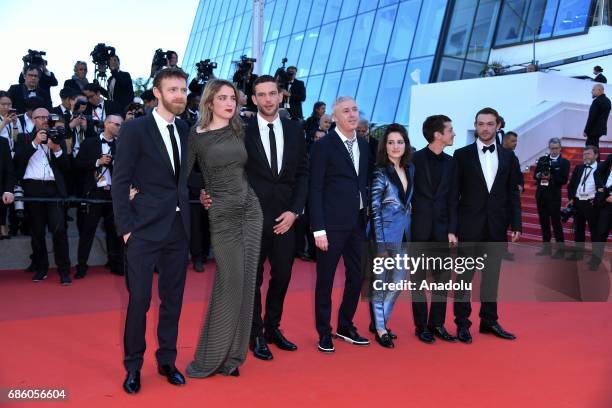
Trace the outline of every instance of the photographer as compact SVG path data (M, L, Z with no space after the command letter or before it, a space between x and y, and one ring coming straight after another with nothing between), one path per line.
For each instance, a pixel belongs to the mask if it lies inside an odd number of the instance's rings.
M598 269L604 254L604 248L608 239L609 234L612 228L612 153L607 158L598 168L595 172L595 181L597 190L594 202L595 207L599 217L593 247L593 253L589 263L589 269L593 271Z
M284 102L284 107L289 113L292 119L297 120L303 120L302 103L306 98L306 90L303 81L296 79L297 69L294 65L287 68L287 80L285 89L283 90Z
M551 138L548 144L549 150L549 154L539 158L534 173L534 178L537 184L536 195L536 199L539 221L542 231L543 247L536 255L542 256L551 255L555 259L560 259L564 257L564 237L560 214L561 206L561 192L562 186L568 182L570 167L570 162L561 156L561 141L557 138ZM551 223L558 248L553 255L550 241L551 243Z
M188 123L190 127L196 124L199 118L199 114L200 94L191 92L187 97L187 104L185 110L179 117L184 120Z
M217 68L216 62L211 62L210 59L207 59L196 63L197 72L196 75L190 83L188 87L191 93L201 95L207 82L212 79L216 78L213 72L213 70Z
M12 108L12 102L7 92L3 91L0 91L0 138L6 139L10 149L11 157L14 150L14 138L17 134L18 126L16 110Z
M151 114L152 110L157 106L158 102L152 90L149 89L144 91L141 96L142 102L143 100L144 106L145 114Z
M169 50L166 53L166 60L167 58L166 64L166 68L177 68L178 59L178 55L175 51Z
M49 71L47 67L47 61L41 57L47 53L32 50L28 50L28 54L23 57L24 67L32 66L37 68L41 73L39 84L40 88L50 95L50 88L58 85L58 82L53 72ZM25 78L23 72L21 72L19 78L18 83L21 84L25 83Z
M103 128L102 124L103 124L107 116L112 115L121 115L123 111L119 105L116 102L104 99L101 95L102 88L98 85L93 83L87 85L84 89L83 93L87 99L88 103L84 111L84 114L91 117L96 134L101 132Z
M14 159L17 177L21 180L25 198L50 199L54 200L67 197L65 181L65 173L69 171L69 164L62 132L58 129L49 129L56 124L49 118L49 112L44 108L37 108L33 113L35 128L33 132L19 135L15 147L15 155ZM70 262L63 203L58 201L29 201L26 206L31 227L31 234L33 254L33 263L36 273L31 280L38 282L46 279L49 266L45 235L47 227L53 236L53 245L55 260L60 276L60 284L65 285L71 285L69 274Z
M256 60L252 58L248 58L244 55L243 55L237 65L237 69L233 76L233 81L238 89L244 92L247 99L245 109L252 112L257 112L257 108L252 99L253 93L253 83L258 77L258 75L252 73L254 67L253 65Z
M39 85L41 73L37 67L33 66L30 66L24 69L25 82L22 84L14 84L9 88L8 92L14 107L17 111L18 114L23 114L26 110L25 103L28 98L37 97L43 101L43 106L47 109L51 109L51 98L48 92L41 88Z
M84 141L75 163L78 170L84 173L82 189L85 198L111 201L113 162L116 146L116 139L123 121L121 115L107 115L104 124L104 130L99 137L90 138ZM88 203L83 222L83 227L80 234L78 248L78 261L75 279L80 279L86 276L88 267L87 263L98 224L102 217L106 236L107 250L111 273L118 275L124 275L123 262L123 247L121 238L117 234L115 229L112 202L106 203Z
M145 115L145 106L139 103L135 102L134 103L130 103L126 108L124 118L125 116L125 121L128 121Z
M120 70L120 58L116 55L109 56L108 64L111 72L111 76L108 80L108 90L109 100L117 103L121 108L122 113L128 105L134 100L134 95L132 79L129 73Z
M601 173L598 163L599 148L595 146L586 146L583 151L583 164L575 166L568 187L568 207L572 207L575 209L574 222L574 240L576 244L575 252L570 253L566 260L583 260L585 243L585 233L586 223L588 222L592 243L595 239L598 222L598 212L594 205L594 201L597 189L595 178L595 173Z

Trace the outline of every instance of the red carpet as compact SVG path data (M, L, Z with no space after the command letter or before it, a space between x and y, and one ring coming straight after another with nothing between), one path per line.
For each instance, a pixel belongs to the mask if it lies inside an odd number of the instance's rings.
M399 337L394 350L386 350L375 344L362 348L337 341L335 355L317 353L313 313L314 267L298 261L286 303L283 326L286 335L301 348L292 354L271 346L275 360L265 363L249 356L239 378L217 376L209 379L189 380L186 387L174 388L156 373L154 357L157 302L152 305L147 336L148 348L142 374L143 389L137 396L127 396L122 389L122 327L127 296L122 278L113 276L100 268L93 269L87 277L70 287L61 287L56 274L38 285L30 281L30 275L21 271L1 271L0 277L0 388L66 388L69 401L60 403L17 402L0 404L9 407L49 406L68 407L138 407L293 406L321 407L336 406L421 406L434 407L448 404L454 407L612 407L612 308L609 303L520 303L500 305L501 322L519 336L517 341L509 342L479 334L474 326L474 344L422 344L414 338L410 305L405 299L398 302L391 326ZM209 264L204 275L189 271L179 338L178 367L182 370L192 357L211 284L214 264ZM355 323L365 335L369 316L366 304L361 303ZM336 307L341 291L337 289L335 295ZM342 273L336 281L341 286Z

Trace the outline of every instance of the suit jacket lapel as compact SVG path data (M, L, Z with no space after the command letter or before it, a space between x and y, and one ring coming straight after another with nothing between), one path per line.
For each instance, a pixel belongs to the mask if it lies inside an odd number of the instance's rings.
M161 134L157 125L155 119L152 114L147 116L147 125L149 129L149 133L153 142L160 154L162 159L166 166L168 171L174 176L174 170L167 150Z
M281 167L279 170L279 177L285 169L288 158L288 152L293 147L288 145L292 138L288 137L289 131L286 121L281 119L281 122L283 130L283 145L282 160Z
M253 143L259 153L259 158L265 168L269 171L272 177L272 170L265 151L262 141L262 136L259 129L258 123L256 119L250 121L249 125L248 138L250 139L250 143Z
M472 150L472 154L474 158L474 164L477 168L477 173L479 174L480 178L481 181L487 191L488 191L488 189L485 177L483 172L482 165L480 160L479 155L477 144L478 143L474 142L471 149Z
M498 182L498 176L501 172L503 168L502 166L506 166L508 164L507 161L508 155L502 153L506 153L501 151L502 147L498 145L496 147L498 157L498 161L497 172L495 176L491 190L493 190L493 189Z
M356 134L355 138L356 138L360 153L359 154L359 174L367 174L368 168L368 163L367 154L369 154L369 143L364 139L359 138ZM345 150L348 156L348 151L346 148ZM350 161L350 155L349 158Z
M348 150L337 132L334 132L332 139L333 143L338 150L340 154L347 162L352 170L354 175L357 176L353 162L350 157ZM360 161L363 156L360 150ZM361 168L361 162L360 165Z
M188 131L189 127L179 126L177 124L177 128L181 145L181 157L180 155L181 166L180 167L181 173L178 177L190 177L186 172L187 171L188 153L188 139L189 135ZM185 130L181 130L182 127Z

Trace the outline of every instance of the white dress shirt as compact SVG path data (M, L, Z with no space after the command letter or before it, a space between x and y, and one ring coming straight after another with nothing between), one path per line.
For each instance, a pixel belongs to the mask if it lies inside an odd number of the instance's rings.
M55 181L53 170L50 165L49 158L49 149L48 145L44 144L37 145L32 142L32 145L37 151L30 157L23 179L28 179L42 181ZM63 153L61 149L59 151L53 152L56 158L60 157Z
M112 182L112 176L108 167L99 165L99 158L96 161L96 167L100 167L97 183L97 187L111 186ZM101 155L110 155L110 146L106 143L101 143ZM100 136L100 140L106 140L103 132ZM114 137L111 141L115 140Z
M597 167L597 163L595 162L590 165L590 168L585 166L579 180L579 184L576 193L578 200L589 200L595 198L596 189L594 177L594 174Z
M486 146L478 138L476 142L477 146L478 155L481 167L487 186L488 191L491 192L492 187L494 183L498 168L499 162L498 156L498 152L499 146L495 145L495 141L493 138L492 143L495 147L495 151L492 153L488 151L483 152L482 148Z
M261 139L268 162L271 167L271 159L270 140L269 136L270 130L267 124L272 123L274 126L274 130L276 146L278 172L280 173L282 167L282 163L284 144L284 137L282 123L278 114L272 122L265 120L258 112L257 116L257 120Z
M25 126L23 125L21 120L18 119L17 123L18 133L31 133L33 130L35 126L32 119L26 114L23 114L23 119L25 123Z
M359 174L359 162L360 154L356 132L354 130L352 140L354 141L352 145L352 151L354 160L353 165L358 176ZM340 138L348 153L349 150L348 146L345 142L351 140L343 134L338 128L335 128L335 131ZM326 235L326 230L320 230L318 231L314 231L313 234L314 237L318 237ZM360 211L364 208L362 196L360 191Z
M174 134L178 149L179 161L180 163L182 161L181 154L181 143L177 127L176 126L174 117L172 122L168 122L157 112L157 108L154 108L152 111L153 116L157 125L165 146L174 172L176 173L175 163L173 157L172 144L171 142L169 129L167 127L168 125L172 125L174 129ZM180 211L180 209L177 205L176 211Z

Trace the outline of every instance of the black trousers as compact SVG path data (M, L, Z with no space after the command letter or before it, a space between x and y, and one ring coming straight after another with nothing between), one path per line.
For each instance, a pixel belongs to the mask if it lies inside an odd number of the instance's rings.
M551 242L551 224L554 234L556 243L564 242L564 237L560 214L561 206L561 195L541 193L536 195L536 201L539 221L541 228L543 242Z
M317 248L317 275L315 291L315 309L316 327L320 336L331 334L332 329L330 323L331 319L332 295L333 284L336 270L340 257L344 259L345 271L345 283L343 296L339 311L337 328L341 330L353 327L353 318L358 305L363 278L363 272L361 266L362 250L365 240L365 226L361 216L357 227L352 230L341 231L327 230L328 251L324 252Z
M434 290L431 294L431 302L428 316L428 310L427 299L425 291L418 290L422 282L426 280L426 275L428 271L424 268L420 268L411 276L410 280L416 282L416 290L411 290L412 300L412 308L414 323L416 328L423 330L428 327L444 326L446 312L447 300L447 290ZM448 257L450 254L448 243L423 242L410 245L412 256L419 256L422 254L426 257L443 258ZM447 283L451 278L451 271L443 269L433 269L429 271L435 283Z
M33 255L33 263L37 271L42 272L46 272L49 267L47 246L46 245L46 231L47 227L52 234L53 240L54 259L60 274L68 273L70 268L69 249L64 216L64 204L61 202L37 202L33 201L27 203L30 226ZM24 197L50 198L60 198L55 181L42 181L27 179L23 181Z
M599 215L596 235L593 241L593 255L598 262L602 261L604 250L609 234L612 229L612 203L605 203L604 206L599 209Z
M599 147L599 139L600 139L602 135L587 135L587 140L586 138L585 146L592 146Z
M285 296L290 282L294 258L295 236L295 229L293 225L285 234L279 235L273 233L274 219L264 221L259 263L257 272L251 337L262 336L263 330L270 331L279 327L282 315ZM262 309L261 288L263 281L264 264L267 258L271 266L270 273L270 279L266 296L265 313L262 321Z
M143 357L146 347L145 338L147 310L149 310L152 293L153 270L156 265L159 272L158 289L160 301L159 318L157 332L159 347L156 353L157 364L175 364L177 352L176 346L179 320L181 312L188 255L188 238L184 229L180 213L176 212L172 227L167 237L160 241L152 241L132 235L126 245L126 281L129 294L129 300L125 324L124 339L124 365L127 370L139 370L143 364Z
M86 270L88 260L95 235L100 220L102 217L105 232L108 258L111 270L122 275L124 269L123 244L123 239L117 236L114 220L114 216L112 203L101 203L99 204L88 204L83 215L83 223L80 232L78 248L78 260L77 269L82 270ZM89 193L88 198L92 199L111 200L110 190L105 190L102 188L97 188Z
M312 232L310 229L310 225L308 212L308 208L306 208L303 215L298 218L295 223L295 250L296 254L306 253L312 257L316 256L315 255L316 246L314 242L314 237ZM308 245L308 249L306 252L306 242Z
M574 202L574 207L576 211L574 218L574 230L576 247L579 252L584 250L586 223L588 223L592 242L595 237L596 237L598 221L598 211L593 205L591 200L576 200Z
M200 204L190 204L191 222L190 253L192 262L199 261L206 262L210 249L210 237L208 211ZM198 197L194 197L196 200Z
M460 244L458 252L460 257L484 257L484 267L481 272L480 295L480 299L481 305L479 314L481 326L491 326L497 323L498 319L497 302L497 297L502 256L506 251L507 243L499 242L490 243L488 232L484 231L482 237L481 242L475 243ZM471 301L471 295L472 291L466 290L458 290L454 292L454 308L455 322L458 327L464 327L469 328L472 324L469 318L472 312ZM456 274L455 283L471 283L476 269L467 269L461 274Z

